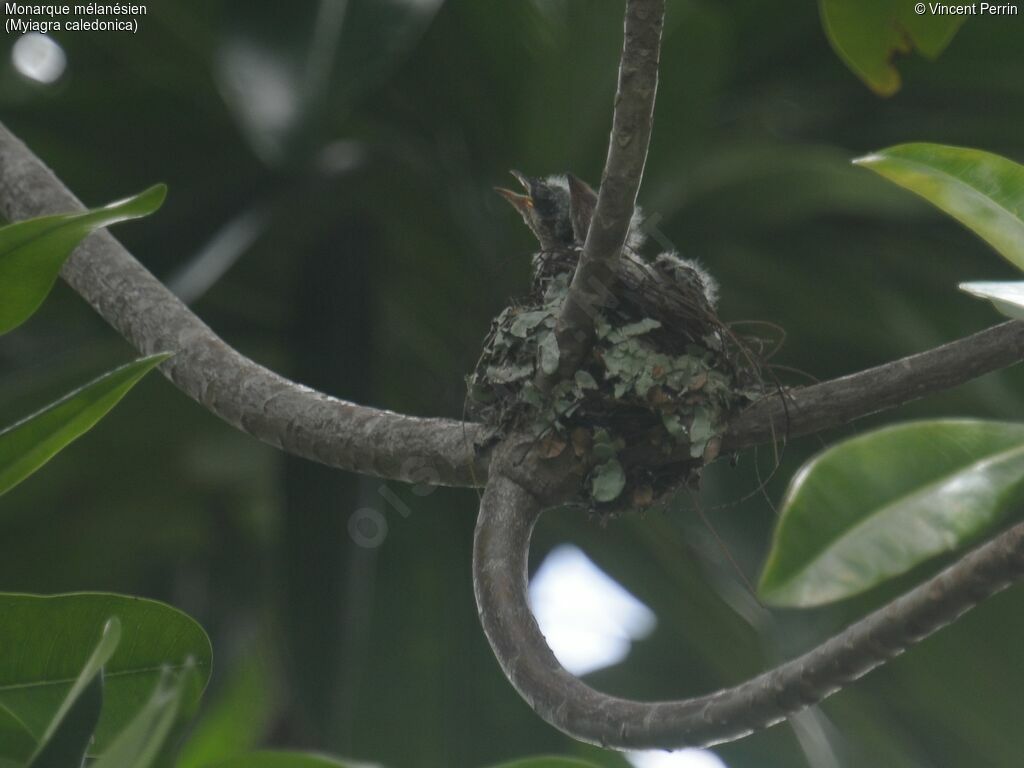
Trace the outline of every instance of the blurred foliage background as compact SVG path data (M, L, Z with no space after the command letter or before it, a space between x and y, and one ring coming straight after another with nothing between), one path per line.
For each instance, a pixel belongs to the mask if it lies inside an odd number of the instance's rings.
M341 397L415 414L461 416L464 382L492 316L527 284L530 236L492 189L512 167L534 174L570 170L596 183L603 163L621 35L621 4L588 0L339 0L287 5L271 0L156 0L138 33L56 33L68 66L54 84L33 83L2 59L1 117L88 204L100 204L165 180L172 194L159 215L116 234L230 343L275 370ZM229 743L317 748L392 766L475 766L536 752L587 755L611 767L623 759L574 744L535 718L502 677L478 626L470 581L470 548L477 498L473 490L419 489L353 476L283 456L222 424L157 377L150 378L90 435L0 502L0 586L10 591L110 590L164 599L198 617L213 637L217 666L194 750L196 761ZM957 280L1010 278L1011 269L958 225L848 160L873 149L913 139L974 146L1024 160L1024 61L1021 20L972 18L934 64L913 56L900 64L905 87L889 100L875 97L831 52L814 4L670 0L656 125L642 202L663 236L686 256L700 258L723 282L722 318L777 322L787 334L776 358L784 382L833 377L949 340L998 321L988 306L957 293ZM659 627L624 662L588 678L604 690L640 698L675 697L728 685L813 645L921 576L836 607L803 613L760 609L743 580L755 580L774 522L772 506L802 458L846 431L786 444L778 470L770 448L715 465L699 498L682 498L672 511L597 526L562 513L543 521L533 557L570 540L656 612ZM790 724L715 750L727 766L1012 766L1024 749L1018 715L1023 676L1024 595L1018 588L989 601L966 619ZM130 355L129 348L62 285L33 322L0 341L0 418L10 420ZM925 415L1021 416L1021 375L1011 370L875 419L874 423ZM388 519L387 537L375 549L356 546L346 531L352 513L369 507Z

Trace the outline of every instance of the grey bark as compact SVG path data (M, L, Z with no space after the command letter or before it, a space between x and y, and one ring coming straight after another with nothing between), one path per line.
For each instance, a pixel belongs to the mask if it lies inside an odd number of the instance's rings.
M609 147L594 214L573 279L556 324L556 335L560 356L558 369L552 381L541 381L542 385L572 376L593 342L595 309L601 306L605 296L615 290L616 267L626 239L646 161L652 128L666 0L627 0L624 27L624 39Z
M690 746L708 746L737 739L772 725L825 698L956 619L982 601L1024 577L1024 523L1017 524L929 580L857 622L813 650L739 685L696 698L644 703L607 695L584 684L560 665L546 643L529 608L527 596L527 567L531 532L540 513L550 501L552 491L543 466L527 466L511 444L495 450L490 480L483 496L474 544L474 586L482 625L505 674L528 704L546 721L576 739L616 749L672 749Z
M64 280L141 353L172 352L176 355L160 367L161 372L190 397L236 428L289 453L351 471L418 483L467 486L479 484L486 475L486 461L477 457L473 445L487 433L482 426L444 419L417 418L343 401L288 380L241 355L222 340L137 261L114 237L104 231L90 236L70 257L61 273ZM83 205L20 140L0 125L0 213L9 220L84 210Z
M293 454L352 471L425 484L480 485L494 463L483 498L474 547L474 583L482 624L504 671L529 704L546 720L576 738L615 748L669 748L729 741L770 725L840 689L1024 575L1024 523L1015 526L938 575L808 653L740 685L705 696L678 701L643 703L607 696L583 684L557 664L526 603L526 570L532 527L545 505L567 494L580 477L581 467L547 467L518 455L524 444L512 438L493 449L494 461L475 448L489 437L485 427L448 420L415 418L343 401L291 382L239 354L209 329L105 231L89 238L67 261L61 276L141 353L175 352L160 370L186 394L235 427ZM573 373L593 339L593 311L621 278L629 291L638 289L618 266L643 171L652 128L665 0L627 0L624 43L611 139L594 218L556 330L561 355L558 377ZM728 427L723 446L727 451L789 434L802 434L841 424L1019 361L1024 353L1024 324L1014 321L922 354L831 382L764 399L743 412ZM0 213L10 220L82 209L82 205L20 141L0 125Z
M160 370L187 395L233 426L287 452L341 469L421 484L478 487L486 483L490 451L474 449L491 434L483 425L446 419L413 417L342 401L284 378L234 351L127 252L114 237L103 231L88 238L68 261L62 274L65 280L140 352L173 351L177 354ZM789 435L796 436L847 423L855 419L967 381L1024 359L1024 322L1008 322L936 348L822 384L787 390L785 408L780 396L769 396L736 416L724 437L723 450L736 450ZM80 202L21 141L0 124L0 214L10 220L84 209ZM664 296L666 317L682 316L686 309L675 305L679 292L642 286L662 277L654 269L623 260L623 288Z
M794 437L814 433L846 423L958 385L982 375L1017 363L1024 359L1024 321L1009 321L944 345L836 379L789 391L784 396L772 395L750 406L731 420L723 439L723 450L730 451L759 444L787 435Z
M646 704L607 697L589 688L560 668L547 649L525 602L525 565L530 532L543 500L565 492L558 482L527 463L503 466L485 492L475 550L475 580L482 621L503 667L521 692L547 720L578 738L617 747L672 746L715 743L763 727L837 690L1021 576L1024 527L1016 526L936 577L806 655L739 686L692 700ZM175 351L161 371L185 393L230 424L284 451L343 469L423 484L480 485L488 478L489 453L474 450L489 434L484 426L449 420L411 417L342 401L285 379L234 351L140 265L113 237L104 232L92 236L67 260L63 278L140 352ZM735 417L724 437L725 450L737 449L781 436L811 433L946 388L1019 361L1024 355L1024 323L1010 322L943 346L837 380L788 392L785 408L780 397L769 397ZM11 220L52 213L82 210L81 204L20 141L0 125L0 214ZM561 475L564 483L578 482L578 474Z

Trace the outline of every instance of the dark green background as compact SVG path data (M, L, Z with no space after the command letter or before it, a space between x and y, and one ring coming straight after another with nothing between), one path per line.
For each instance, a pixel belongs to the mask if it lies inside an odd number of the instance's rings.
M138 33L55 34L70 62L56 86L33 87L2 63L0 116L87 204L99 204L165 180L171 195L160 214L116 233L158 277L174 277L229 221L244 216L261 234L194 307L226 340L273 369L341 397L415 414L461 416L464 383L491 317L527 284L530 236L490 186L509 183L509 167L537 174L569 169L595 182L603 162L621 33L621 3L590 0L447 0L433 16L431 3L352 0L339 28L330 19L344 3L285 4L275 0L157 0ZM212 634L217 656L209 703L232 691L250 706L236 711L241 735L267 744L327 750L392 766L475 766L541 751L590 754L539 721L503 680L476 623L469 564L476 492L442 489L427 493L286 458L222 424L154 376L88 436L0 502L0 588L11 591L113 590L165 599L197 617ZM997 322L990 308L955 291L957 280L1009 278L1012 270L961 227L847 160L870 150L913 139L969 145L1024 159L1024 57L1018 18L972 18L938 61L906 60L903 91L887 101L872 95L832 54L812 2L678 2L669 2L657 119L642 202L683 256L698 257L722 280L722 318L777 322L788 334L775 362L823 379L934 345ZM716 750L729 766L1015 766L1024 747L1019 711L1024 678L1024 594L1014 589L798 721ZM624 664L592 676L603 690L644 698L673 697L725 686L816 643L885 598L877 592L834 608L805 612L760 610L687 498L675 511L598 527L566 515L550 516L539 532L534 555L571 539L658 613L659 629ZM75 295L61 285L39 316L0 342L0 414L6 422L132 353ZM775 517L766 498L749 496L774 464L769 448L714 467L699 502L748 579L755 580ZM1022 378L1010 371L875 420L932 414L1020 417ZM350 544L348 516L366 506L385 514L391 527L382 546L368 551ZM795 467L823 441L810 437L789 444L766 492L776 501ZM270 125L256 108L269 88L297 105L292 122Z

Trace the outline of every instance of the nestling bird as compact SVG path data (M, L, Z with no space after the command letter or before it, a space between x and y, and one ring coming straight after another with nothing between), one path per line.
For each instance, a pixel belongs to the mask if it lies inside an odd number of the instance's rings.
M571 219L569 184L565 175L554 175L543 179L529 177L513 169L512 174L524 189L522 194L503 188L495 188L520 214L528 227L538 240L542 251L551 252L568 249L578 245Z
M542 251L538 255L542 263L555 261L562 269L573 266L585 241L597 203L598 193L585 182L571 174L559 174L543 178L531 177L513 169L512 173L525 192L519 193L503 188L495 188L520 214L539 242ZM698 262L680 257L675 251L666 251L655 257L654 264L681 282L691 282L703 295L704 299L713 310L717 302L718 285L715 280ZM648 239L643 229L644 214L637 205L630 223L625 243L627 249L636 253Z

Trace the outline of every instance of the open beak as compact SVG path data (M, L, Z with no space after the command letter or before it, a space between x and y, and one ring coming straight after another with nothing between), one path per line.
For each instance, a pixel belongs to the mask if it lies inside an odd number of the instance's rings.
M520 194L505 188L495 187L495 191L501 195L523 215L533 208L533 200L529 193L531 187L529 179L524 174L512 169L511 173L525 190L527 194Z

